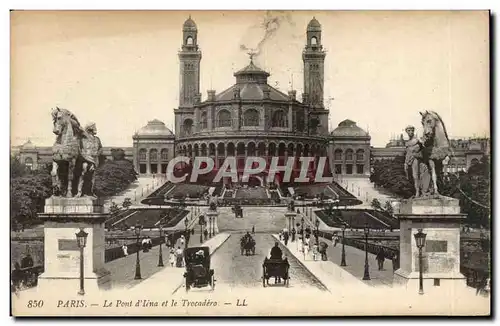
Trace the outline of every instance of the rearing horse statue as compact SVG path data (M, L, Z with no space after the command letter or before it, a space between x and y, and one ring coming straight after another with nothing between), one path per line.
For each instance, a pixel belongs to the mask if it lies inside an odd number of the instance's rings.
M431 194L438 196L439 194L438 184L437 180L441 178L443 171L443 160L445 163L451 154L451 148L447 132L444 124L440 116L435 111L427 111L423 112L420 112L422 118L421 122L424 130L422 140L422 159L428 166L432 182L431 187L432 191Z
M81 128L78 120L74 114L67 110L56 107L52 112L53 126L53 133L57 136L56 141L53 146L53 151L52 156L53 162L51 174L52 175L53 195L60 196L73 197L73 186L74 172L77 159L80 155L81 150L80 133Z

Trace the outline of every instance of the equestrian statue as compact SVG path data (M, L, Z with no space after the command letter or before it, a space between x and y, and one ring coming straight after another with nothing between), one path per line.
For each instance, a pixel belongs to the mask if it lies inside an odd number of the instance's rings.
M94 173L99 164L99 158L102 153L102 146L99 138L95 135L97 130L95 124L91 123L82 128L76 116L68 110L56 107L57 108L52 110L53 128L53 132L56 136L56 140L53 146L52 153L53 164L51 174L52 178L53 196L80 197L86 195L94 197Z
M415 128L409 125L405 130L408 135L409 139L406 143L405 172L409 180L413 181L415 189L415 198L428 197L430 196L435 197L440 196L438 185L438 180L442 180L443 169L444 165L448 163L451 153L451 149L449 140L445 126L440 116L434 111L420 112L423 129L423 135L419 140L415 135Z

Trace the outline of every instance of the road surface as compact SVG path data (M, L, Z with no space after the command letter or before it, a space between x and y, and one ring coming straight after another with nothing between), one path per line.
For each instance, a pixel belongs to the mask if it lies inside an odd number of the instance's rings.
M255 255L246 256L241 254L240 249L240 239L244 233L235 233L212 255L211 266L215 270L216 287L216 291L234 290L236 288L263 288L262 281L263 270L262 265L265 257L268 256L271 249L274 245L274 240L271 235L263 233L258 233L253 236L256 241L256 248ZM296 260L286 249L282 248L290 263L290 282L289 289L281 285L273 286L274 279L270 279L270 287L277 288L287 291L294 289L307 289L326 290L323 285Z

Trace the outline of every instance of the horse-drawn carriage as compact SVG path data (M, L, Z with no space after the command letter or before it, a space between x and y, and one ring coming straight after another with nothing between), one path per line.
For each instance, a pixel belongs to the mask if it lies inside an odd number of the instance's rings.
M269 279L274 276L275 280L275 284L280 284L282 279L284 284L288 288L290 279L289 274L289 263L287 259L269 259L266 257L263 264L263 275L262 279L264 288L269 284Z
M184 274L186 291L188 291L192 288L200 288L210 286L212 290L215 288L214 270L210 268L210 252L209 247L191 247L185 249L184 254L185 255L186 271Z
M256 243L254 239L249 235L246 235L241 238L240 243L241 255L245 255L244 254L248 256L249 254L254 255L255 255L255 247Z

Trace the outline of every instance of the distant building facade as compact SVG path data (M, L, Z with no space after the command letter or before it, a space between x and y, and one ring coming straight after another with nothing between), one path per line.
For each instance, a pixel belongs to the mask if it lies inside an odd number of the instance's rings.
M21 163L27 167L32 170L36 170L48 164L52 164L52 146L35 146L29 139L26 143L20 146L16 146L11 148L11 155L17 157ZM123 150L125 155L125 159L131 160L132 162L134 156L132 147L119 147L119 148ZM118 147L103 147L103 151L102 155L108 160L112 160L112 151Z
M448 163L445 167L445 172L452 173L456 173L460 171L466 171L473 165L479 163L483 156L490 156L490 138L470 138L468 139L450 139L450 143L452 150L452 155ZM405 152L405 141L402 135L399 138L390 140L386 147L382 148L371 148L372 160L391 159L397 156L404 156Z

